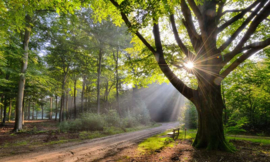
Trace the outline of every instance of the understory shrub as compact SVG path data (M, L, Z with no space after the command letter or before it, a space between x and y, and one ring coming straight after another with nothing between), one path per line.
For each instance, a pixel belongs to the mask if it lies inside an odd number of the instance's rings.
M84 113L81 117L74 120L69 121L65 121L59 124L59 127L60 131L65 132L70 131L74 132L81 131L103 131L108 133L106 134L115 134L113 130L119 128L119 130L124 130L125 132L125 128L130 128L138 126L142 124L147 125L151 123L150 118L148 113L144 113L137 115L131 115L128 117L121 118L116 111L112 110L110 110L107 114L97 115L99 114L91 113Z

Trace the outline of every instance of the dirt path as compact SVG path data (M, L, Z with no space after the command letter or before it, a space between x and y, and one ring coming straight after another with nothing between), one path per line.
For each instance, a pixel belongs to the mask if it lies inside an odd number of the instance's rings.
M173 128L178 126L178 123L163 123L161 126L144 130L138 131L109 136L92 140L84 141L83 143L69 144L61 145L54 148L50 148L45 150L28 154L23 154L5 158L0 159L0 161L11 162L35 162L39 161L46 162L64 162L87 161L87 162L91 161L95 161L106 156L112 155L123 149L132 145L144 139L154 135L165 131L165 130Z

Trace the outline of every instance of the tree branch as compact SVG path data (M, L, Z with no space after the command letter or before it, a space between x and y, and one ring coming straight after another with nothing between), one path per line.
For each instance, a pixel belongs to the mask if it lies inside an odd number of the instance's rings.
M165 75L178 91L184 95L187 98L191 100L192 100L193 94L196 90L193 90L185 85L185 83L180 80L171 70L167 64L164 57L161 41L160 37L159 28L158 24L154 24L153 29L153 31L155 39L156 50L146 41L138 31L135 33L140 39L148 48L155 56L156 60L157 61L160 68ZM121 13L122 18L126 24L128 28L132 28L132 26L127 17L121 10L119 4L114 0L110 0L113 5L118 8Z
M263 2L261 2L256 9L243 23L231 36L231 37L226 40L226 42L225 42L220 46L219 50L222 51L228 47L232 42L245 28L249 23L257 14L264 5L267 2L265 1Z
M218 33L222 31L229 26L238 20L244 17L245 14L253 8L260 2L263 0L258 0L256 1L247 8L242 11L242 12L235 16L231 19L219 27L217 33L218 31Z
M202 21L202 17L201 13L199 9L194 1L195 0L187 0L194 13L199 21Z
M201 39L201 36L198 34L192 21L191 12L189 9L189 8L186 3L185 0L182 0L181 2L181 6L183 14L185 18L185 20L183 20L183 24L184 24L188 32L189 36L194 48L195 48L195 51L197 47L198 49L200 45L199 43Z
M155 40L156 50L157 48L156 53L154 53L156 57L156 61L157 61L160 68L165 75L175 88L187 98L191 100L192 100L193 94L196 90L194 90L185 85L186 84L176 76L171 70L165 60L164 56L161 42L159 29L159 25L158 24L154 24L153 28L153 32Z
M231 60L232 58L243 50L243 46L251 36L256 30L256 29L261 22L268 16L269 16L270 12L270 3L268 3L263 9L256 17L251 23L249 28L244 36L233 51L225 55L225 59L224 62L225 64Z
M224 7L225 1L223 2L224 1L220 2L219 3L219 7L217 12L216 21L218 25L220 19L222 16L222 12Z
M269 38L265 40L260 42L255 42L242 48L242 51L247 50L254 48L263 49L265 47L270 45L270 38Z
M120 10L120 5L114 0L110 0L113 5L117 8L118 8L121 13L122 18L129 29L133 27L132 26L130 22L125 14L125 13ZM140 31L136 31L135 33L138 37L145 45L151 52L155 53L155 50L154 49L147 41L139 32Z
M237 59L224 71L220 74L220 77L223 79L232 71L236 68L239 66L237 65L239 65L252 55L260 50L259 48L254 48L256 49L252 49L245 53Z
M188 58L193 55L194 57L194 54L188 50L184 44L183 43L179 36L176 26L175 21L173 13L171 16L170 14L170 19L172 26L173 31L175 39L178 45Z

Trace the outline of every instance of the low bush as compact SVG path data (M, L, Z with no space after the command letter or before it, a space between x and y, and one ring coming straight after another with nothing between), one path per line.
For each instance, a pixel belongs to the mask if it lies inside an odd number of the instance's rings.
M138 115L133 113L128 116L124 117L121 118L118 113L114 110L110 110L105 114L97 115L99 114L91 113L85 113L80 116L81 117L74 120L68 121L67 121L60 123L59 126L60 131L64 132L71 131L75 132L80 131L104 131L104 133L109 134L115 134L113 130L111 129L117 129L125 131L127 130L124 128L130 128L135 127L141 125L147 125L151 124L150 119L149 113L145 111L141 111Z

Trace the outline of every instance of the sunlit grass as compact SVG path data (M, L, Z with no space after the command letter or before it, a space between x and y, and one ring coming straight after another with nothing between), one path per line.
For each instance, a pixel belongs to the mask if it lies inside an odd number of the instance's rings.
M142 142L138 145L138 150L142 152L148 151L153 152L153 151L161 149L165 147L172 147L174 146L173 139L169 137L166 137L167 133L172 131L170 130L165 132L164 132L160 134L156 135L152 137L148 138Z

